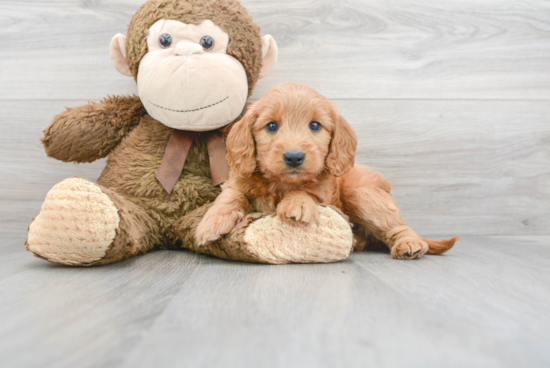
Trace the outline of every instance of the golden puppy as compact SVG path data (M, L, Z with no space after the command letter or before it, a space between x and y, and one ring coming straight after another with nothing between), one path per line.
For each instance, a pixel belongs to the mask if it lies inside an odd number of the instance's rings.
M402 219L398 208L390 192L390 184L377 172L373 172L367 167L354 164L357 139L351 126L337 111L333 103L309 87L296 83L287 83L271 89L264 97L254 104L242 119L232 127L227 139L228 160L231 168L230 179L223 185L223 190L198 226L195 236L199 244L215 240L227 233L250 211L276 211L280 218L308 223L316 220L318 216L317 204L327 204L336 206L349 216L354 225L354 232L364 239L370 236L382 241L389 247L394 258L417 259L426 253L435 254L443 253L453 246L458 237L439 241L420 238Z

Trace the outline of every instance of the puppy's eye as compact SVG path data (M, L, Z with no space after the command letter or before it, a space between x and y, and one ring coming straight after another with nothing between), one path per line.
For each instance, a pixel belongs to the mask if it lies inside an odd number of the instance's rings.
M204 36L200 41L200 43L203 48L204 49L208 51L208 50L212 49L214 45L214 41L212 37L208 36Z
M314 121L309 124L310 131L316 132L320 131L321 127L322 127L320 123L315 121Z
M162 48L167 48L171 46L172 44L172 37L168 34L162 34L159 38L159 43Z
M267 124L266 129L268 132L273 133L277 132L279 127L277 123L273 122L271 122Z

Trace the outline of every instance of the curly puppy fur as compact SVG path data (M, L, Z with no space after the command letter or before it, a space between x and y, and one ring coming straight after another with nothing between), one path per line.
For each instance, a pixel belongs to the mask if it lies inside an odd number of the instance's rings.
M318 217L318 204L327 204L341 208L356 226L358 237L365 239L370 235L386 244L391 250L393 257L407 259L418 258L426 254L441 254L453 246L458 237L440 241L420 238L402 219L398 208L390 192L390 184L377 172L372 172L367 166L355 165L354 161L357 139L352 127L337 111L334 104L309 87L296 83L287 83L272 89L248 111L244 118L232 127L227 140L228 158L231 168L230 178L220 194L197 228L196 237L199 244L205 244L230 232L250 211L275 211L282 220L307 223L315 222ZM290 152L301 152L304 156L300 164L293 163L284 155ZM276 123L277 131L268 131L267 126ZM319 123L321 128L317 130L313 122Z

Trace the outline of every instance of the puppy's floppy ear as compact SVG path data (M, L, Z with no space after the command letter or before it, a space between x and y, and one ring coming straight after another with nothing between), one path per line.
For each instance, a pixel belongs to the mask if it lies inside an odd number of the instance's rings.
M355 155L357 144L357 137L352 127L334 108L333 113L334 129L332 134L332 138L329 153L326 159L326 165L332 174L339 177L343 175L353 168L355 161Z
M233 125L227 137L226 145L227 149L227 159L230 167L236 170L241 176L250 177L255 170L257 165L255 155L256 151L255 147L255 143L252 131L254 123L258 116L253 108L247 112L241 120Z

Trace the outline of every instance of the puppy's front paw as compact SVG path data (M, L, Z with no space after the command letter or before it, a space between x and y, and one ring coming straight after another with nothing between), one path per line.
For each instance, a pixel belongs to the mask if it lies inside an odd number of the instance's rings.
M195 238L199 246L201 246L208 242L215 241L232 230L238 222L244 218L245 213L242 211L235 210L231 208L219 207L212 207L206 214L197 227L195 234Z
M410 238L406 238L402 240L398 240L391 250L391 254L393 258L400 259L412 259L421 257L428 251L429 247L427 243L421 239Z
M294 198L281 201L277 207L277 211L279 218L283 219L292 220L301 222L308 223L318 220L319 214L317 206L313 201L314 200L307 201L295 198Z

